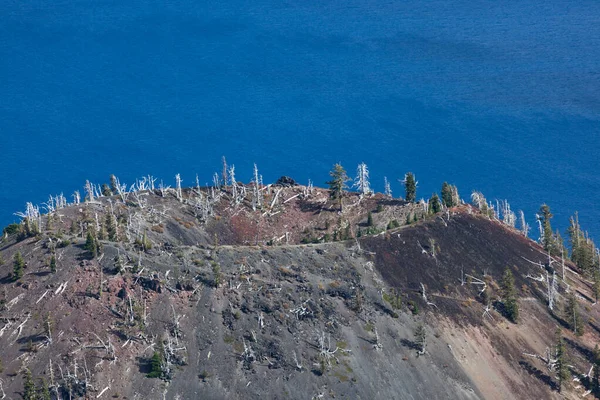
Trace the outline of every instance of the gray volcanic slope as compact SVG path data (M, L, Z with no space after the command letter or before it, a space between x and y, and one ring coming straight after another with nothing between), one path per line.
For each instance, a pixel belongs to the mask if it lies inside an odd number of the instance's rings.
M248 202L233 206L227 190L212 206L211 215L199 215L192 191L186 192L183 201L148 192L143 203L122 203L116 196L62 209L42 218L42 231L34 236L7 234L0 245L0 357L3 368L0 377L6 398L21 398L26 368L39 386L42 378L50 385L51 398L208 399L296 399L329 398L400 399L559 398L554 372L547 369L540 357L554 344L554 329L562 323L574 375L588 373L592 347L597 339L596 308L592 306L589 283L572 274L570 290L578 290L580 307L589 326L584 337L574 337L561 317L547 312L544 282L528 279L526 275L539 275L547 258L539 246L514 231L466 206L404 226L404 222L422 214L420 206L375 196L366 200L350 194L343 214L328 202L326 191L317 189L309 196L300 195L305 188L268 188L265 209L253 211ZM502 316L499 283L507 266L515 276L521 315L516 325ZM95 258L85 247L86 232L95 231L102 249ZM26 264L24 277L16 281L11 275L16 252L21 253ZM486 282L494 306L485 317L479 282ZM575 398L587 390L584 380L563 391L562 395ZM421 323L426 331L426 351L422 355L414 333ZM161 377L149 378L154 353L159 356ZM118 221L116 236L108 240L108 214ZM48 267L53 254L58 264L53 274ZM391 220L401 221L400 227L386 230ZM365 224L370 210L374 226Z

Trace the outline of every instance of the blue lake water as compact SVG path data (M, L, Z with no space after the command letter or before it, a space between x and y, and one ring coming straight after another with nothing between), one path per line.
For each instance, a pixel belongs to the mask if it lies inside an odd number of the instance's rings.
M490 199L509 199L514 210L524 209L532 226L538 205L546 201L555 213L554 225L564 232L570 214L579 209L583 227L600 238L600 179L598 159L600 144L600 3L595 0L565 2L556 0L486 1L281 0L225 1L3 0L0 4L0 225L12 222L27 200L42 204L50 193L81 191L85 179L104 183L113 172L125 182L149 173L171 182L179 171L186 184L193 184L197 172L202 182L209 182L223 155L236 166L238 179L248 181L255 161L266 183L286 174L303 183L325 184L332 164L339 161L352 173L361 160L369 165L374 186L382 191L384 175L390 179L395 194L403 194L398 179L407 171L415 172L419 181L419 196L430 196L446 180L457 185L465 199L476 188Z

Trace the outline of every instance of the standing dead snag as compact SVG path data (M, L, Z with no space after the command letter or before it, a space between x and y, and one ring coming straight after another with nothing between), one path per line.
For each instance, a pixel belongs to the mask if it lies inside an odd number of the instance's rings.
M256 163L255 162L254 167L252 185L253 183L252 192L252 207L254 212L258 208L262 208L263 202L262 194L261 190L262 182L262 176L259 175Z
M369 177L369 173L367 165L363 162L364 163L359 164L357 168L357 175L354 182L353 187L355 187L360 191L361 197L365 195L369 195L373 192L370 187Z
M176 182L176 196L179 201L182 201L183 198L182 193L182 189L181 185L182 181L180 175L181 174L176 174L175 178Z
M337 361L336 353L340 348L336 346L332 351L331 346L331 335L329 334L326 341L325 333L326 332L322 331L318 338L319 357L319 361L322 372L328 369L331 365L332 358Z
M387 197L392 198L392 192L390 184L387 178L388 177L384 177L384 193Z
M523 235L523 236L527 237L529 232L530 228L529 224L527 223L525 219L524 213L521 209L519 212L520 218L520 223L521 227L520 230Z
M222 171L221 176L222 182L224 187L227 187L228 183L228 168L225 156L222 156Z
M550 277L548 272L546 270L546 279L548 290L547 297L548 295L548 305L550 310L554 310L555 299L558 292L557 287L557 282L556 271L553 271L552 280L550 280Z

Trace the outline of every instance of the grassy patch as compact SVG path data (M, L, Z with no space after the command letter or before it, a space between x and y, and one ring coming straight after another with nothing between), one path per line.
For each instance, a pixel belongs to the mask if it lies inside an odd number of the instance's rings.
M339 349L346 350L348 346L347 342L343 341L337 341L336 345Z
M232 344L235 340L235 338L233 336L229 335L224 335L223 338L224 342L228 344Z
M334 375L334 376L340 380L340 382L345 382L349 381L349 377L339 372L335 372Z

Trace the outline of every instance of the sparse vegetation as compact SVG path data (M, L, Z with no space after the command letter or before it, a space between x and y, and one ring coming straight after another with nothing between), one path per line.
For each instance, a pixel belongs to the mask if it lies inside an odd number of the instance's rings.
M186 189L144 189L143 199L126 192L104 200L94 188L94 203L60 210L36 237L19 243L14 236L4 238L0 257L13 258L12 277L27 264L28 278L15 284L10 280L11 263L7 262L0 292L0 342L7 369L14 375L24 371L15 361L18 357L50 380L49 365L39 361L53 359L53 382L50 387L36 376L35 399L61 396L131 398L130 393L121 393L123 375L134 382L141 395L150 398L168 382L137 380L146 377L169 381L178 369L196 368L192 385L201 385L205 394L215 394L214 390L231 390L231 383L220 379L224 368L233 370L252 384L272 391L278 383L302 373L308 383L320 382L342 390L338 397L369 397L372 393L363 371L401 359L414 361L411 351L428 357L413 364L427 375L432 388L442 385L449 398L460 392L438 371L461 367L438 352L447 341L427 343L428 335L455 339L453 345L469 338L457 326L476 325L495 356L511 360L504 367L520 381L536 386L535 393L549 393L559 379L561 390L568 392L569 368L593 394L599 392L600 364L597 347L592 358L585 344L597 338L597 330L589 328L584 341L574 335L550 340L540 332L523 331L538 323L541 331L548 328L546 321L553 317L580 336L585 325L596 326L597 308L589 300L600 296L600 282L591 246L576 221L571 240L575 245L573 259L584 273L565 260L568 279L557 284L561 299L571 295L553 314L540 314L531 320L532 309L542 313L545 306L528 302L544 302L548 292L544 269L548 257L524 238L499 225L490 202L480 206L487 211L461 205L455 187L444 182L438 210L434 197L427 204L411 204L379 194L340 192L345 207L343 215L327 199L328 190L302 186L264 185L257 177L250 186L239 182ZM532 358L505 349L526 333L547 352ZM416 393L402 371L397 371L398 382L385 381L395 389ZM176 380L169 382L168 395L193 396ZM21 378L3 382L14 398L22 394ZM524 321L518 325L498 323L498 311L514 322ZM561 278L561 259L556 257L549 264ZM484 352L478 352L472 363L491 362ZM427 216L446 207L456 207L447 215ZM563 251L558 233L552 234L554 247ZM576 349L578 356L565 362L567 349ZM373 234L400 227L405 222L422 222L378 235ZM427 396L439 393L439 389L420 388ZM596 365L588 381L583 375L589 371L589 361ZM523 298L521 314L515 281ZM372 385L384 382L375 371ZM88 253L81 257L82 236ZM251 190L261 190L261 204ZM316 329L324 342L312 340ZM375 350L380 364L370 363ZM338 241L351 239L345 243L327 243L331 237ZM559 354L565 354L564 360L552 365ZM184 366L188 355L195 366ZM443 319L447 331L435 325ZM76 239L66 233L71 225ZM534 380L538 370L545 378ZM518 395L534 393L526 388ZM302 242L318 245L294 246ZM416 326L410 321L426 321Z

